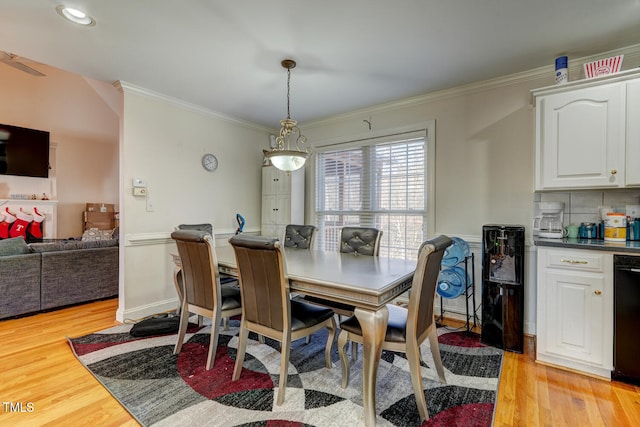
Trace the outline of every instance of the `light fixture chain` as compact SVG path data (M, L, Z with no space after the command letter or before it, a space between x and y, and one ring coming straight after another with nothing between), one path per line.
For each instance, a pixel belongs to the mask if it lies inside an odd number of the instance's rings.
M290 119L290 77L291 73L290 68L287 68L288 77L287 78L287 119Z

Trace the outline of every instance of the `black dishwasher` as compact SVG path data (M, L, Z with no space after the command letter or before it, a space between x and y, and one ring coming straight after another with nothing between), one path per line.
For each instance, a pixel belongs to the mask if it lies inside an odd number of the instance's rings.
M640 256L614 255L614 369L612 373L613 379L640 385L640 364L638 360L640 356Z

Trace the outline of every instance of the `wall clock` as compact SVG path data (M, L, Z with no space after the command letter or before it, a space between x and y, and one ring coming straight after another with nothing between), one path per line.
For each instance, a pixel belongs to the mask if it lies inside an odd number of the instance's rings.
M215 171L217 168L219 163L218 160L215 155L207 153L207 154L203 155L202 160L202 165L204 169L210 172Z

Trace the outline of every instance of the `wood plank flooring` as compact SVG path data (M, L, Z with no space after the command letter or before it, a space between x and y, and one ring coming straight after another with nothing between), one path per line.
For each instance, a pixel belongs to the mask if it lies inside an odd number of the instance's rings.
M0 426L138 426L137 422L128 413L74 357L65 338L83 335L113 326L118 300L113 299L13 320L0 321ZM528 339L524 355L506 352L500 381L494 426L640 426L640 388L622 383L603 381L534 363L533 341Z

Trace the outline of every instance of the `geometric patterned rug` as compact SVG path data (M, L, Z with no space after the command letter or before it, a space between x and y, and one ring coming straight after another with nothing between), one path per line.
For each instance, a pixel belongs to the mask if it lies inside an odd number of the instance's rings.
M350 383L346 389L341 389L341 370L337 349L333 348L333 369L327 369L324 364L324 345L326 341L326 331L320 331L313 335L308 345L303 338L292 343L288 384L284 403L280 407L275 404L279 366L279 343L268 339L261 345L255 335L250 334L243 370L239 381L231 381L237 346L238 320L230 320L228 332L221 330L214 368L208 371L204 369L208 347L210 326L190 325L181 353L173 356L176 334L134 339L128 332L132 325L122 325L82 337L68 339L77 358L142 426L310 426L320 427L364 425L361 393L362 383L361 355L351 364ZM420 424L406 359L402 354L384 351L378 369L376 388L377 426L491 426L502 360L502 350L480 344L478 335L450 331L439 328L440 348L447 384L441 384L434 369L427 339L421 349L423 360L422 377L430 419Z

